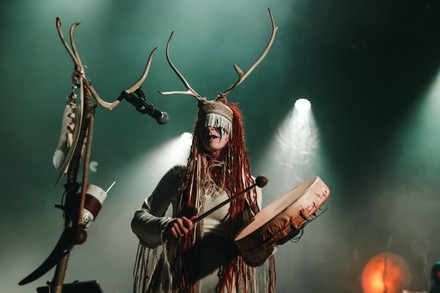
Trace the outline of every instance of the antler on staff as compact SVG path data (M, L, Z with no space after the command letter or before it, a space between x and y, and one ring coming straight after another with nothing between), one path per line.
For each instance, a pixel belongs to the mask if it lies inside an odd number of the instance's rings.
M85 74L84 67L79 56L74 40L74 33L79 23L75 22L70 28L70 38L71 48L67 43L63 35L61 28L61 23L60 18L57 17L56 22L57 30L60 38L64 46L68 52L72 59L75 65L75 70L74 74L76 78L82 80L84 87L88 89L99 105L109 110L113 109L120 103L120 99L116 100L112 103L107 102L102 99L93 87L89 80L87 79ZM157 48L154 48L151 52L148 59L147 64L143 73L138 81L125 92L131 93L139 89L146 78L151 64L154 53Z
M152 59L157 48L156 46L151 52L148 59L147 64L143 73L137 82L136 82L128 89L125 91L130 94L134 92L140 88L142 84L145 80L148 74L152 60Z

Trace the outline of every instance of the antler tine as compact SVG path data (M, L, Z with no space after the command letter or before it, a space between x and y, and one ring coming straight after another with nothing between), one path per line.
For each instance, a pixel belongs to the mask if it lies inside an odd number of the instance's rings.
M56 25L59 36L64 46L68 52L72 59L74 63L77 68L76 69L82 71L82 67L80 70L78 67L80 67L80 63L77 59L75 54L71 48L70 48L65 39L61 29L61 21L59 17L57 17L56 20Z
M237 64L234 64L234 68L237 73L239 77L237 81L233 84L224 92L220 92L219 98L226 99L227 95L237 86L243 82L248 76L258 65L265 57L270 49L273 43L278 27L276 27L274 19L270 9L268 9L270 18L271 20L272 27L272 31L271 36L268 43L266 47L260 56L257 60L248 70L244 75L243 71L239 68Z
M134 92L141 87L142 84L145 80L148 74L152 60L152 59L157 48L156 46L151 52L148 59L147 64L143 73L139 80L132 86L128 89L125 91L130 94Z
M77 27L80 23L78 22L76 22L71 25L69 33L70 34L70 38L71 48L76 58L77 64L81 69L81 72L84 77L85 77L85 73L83 65L77 50L74 40L74 33Z
M188 91L175 91L165 92L159 91L160 94L165 95L174 95L178 94L185 95L189 95L194 97L198 100L200 101L204 99L203 97L199 95L196 91L194 91L186 80L176 67L173 64L169 55L169 47L174 31L173 31L170 36L167 43L166 50L166 56L168 63L173 70L185 86L187 90Z
M87 79L85 75L85 72L74 41L74 34L75 30L80 23L76 22L70 27L70 37L71 49L65 40L60 27L61 23L59 18L57 18L56 23L59 35L65 47L69 53L73 60L76 66L75 71L79 73L80 77L83 82L84 86L91 92L98 104L107 109L111 110L117 106L121 101L117 100L112 103L105 102L98 94L91 84Z

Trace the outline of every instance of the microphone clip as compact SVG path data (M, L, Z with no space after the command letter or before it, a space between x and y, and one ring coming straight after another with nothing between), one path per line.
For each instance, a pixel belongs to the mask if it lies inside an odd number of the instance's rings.
M140 87L132 93L128 93L127 91L122 91L118 99L119 100L125 99L136 108L136 110L143 114L147 114L156 120L160 124L165 124L168 119L168 114L165 112L161 112L156 109L152 104L147 101L141 87Z
M148 114L146 107L147 106L151 108L154 106L146 100L143 92L141 88L139 88L133 93L129 93L126 91L122 91L120 97L119 95L118 100L122 100L124 99L134 106L137 110L143 114Z

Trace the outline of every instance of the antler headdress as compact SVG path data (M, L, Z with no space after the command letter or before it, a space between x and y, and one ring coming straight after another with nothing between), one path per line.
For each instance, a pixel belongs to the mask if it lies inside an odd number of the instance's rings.
M168 40L166 48L166 56L168 63L187 89L186 91L179 91L159 92L164 95L189 95L195 97L199 102L199 107L202 112L206 114L206 125L217 127L223 127L225 130L230 131L233 115L232 110L227 106L227 97L233 89L242 83L266 56L272 45L278 28L276 26L271 12L269 8L269 14L272 26L272 33L267 45L260 56L252 66L244 73L237 64L234 64L234 68L238 75L237 81L224 91L219 93L215 100L210 101L203 97L194 90L175 66L171 60L169 53L169 46L174 32L172 32ZM229 121L229 126L225 127L228 124Z

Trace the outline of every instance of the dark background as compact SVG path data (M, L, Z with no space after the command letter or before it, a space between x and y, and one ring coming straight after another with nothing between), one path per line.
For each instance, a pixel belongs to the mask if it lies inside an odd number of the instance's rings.
M65 281L98 280L105 292L130 292L137 241L129 226L132 215L169 166L163 162L163 145L186 131L192 132L197 103L188 96L160 96L156 90L179 90L184 88L165 62L165 45L171 31L175 31L172 47L173 60L195 90L211 99L235 81L234 62L245 71L259 55L270 34L270 24L266 8L271 8L279 30L271 51L245 82L232 92L228 100L240 103L245 119L248 148L255 174L267 174L271 181L265 189L265 204L310 175L319 175L332 190L326 212L307 228L301 242L282 245L277 252L278 292L362 292L360 279L363 268L371 257L385 251L398 254L407 262L409 273L407 289L418 290L428 289L427 273L434 262L440 260L438 225L440 184L437 176L440 171L438 117L440 102L439 68L440 62L440 2L435 0L365 1L330 0L322 1L285 0L281 1L176 1L62 1L2 1L0 14L1 58L1 121L2 153L1 157L2 207L0 226L2 232L0 288L2 292L33 292L53 277L53 270L33 283L19 287L17 283L37 267L50 253L62 231L62 214L53 206L61 201L62 183L54 185L58 172L52 167L52 156L57 142L65 98L69 93L73 65L58 37L55 27L55 18L60 16L65 36L72 22L81 22L76 32L76 42L88 77L104 100L112 101L138 78L153 47L159 47L143 89L152 103L171 117L163 127L137 112L125 101L113 111L97 109L92 160L99 163L97 172L91 172L90 181L104 189L116 180L97 221L90 228L87 242L72 251ZM307 97L311 102L319 142L313 150L318 154L306 164L281 164L271 156L269 150L284 118L288 116L296 99Z

